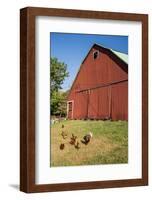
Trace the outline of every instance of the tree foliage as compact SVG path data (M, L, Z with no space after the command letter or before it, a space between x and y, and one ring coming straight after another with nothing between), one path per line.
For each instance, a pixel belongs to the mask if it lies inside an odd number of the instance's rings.
M67 65L63 62L59 62L57 58L51 58L50 68L50 72L51 86L51 92L55 91L59 91L57 90L62 89L61 84L62 86L64 79L65 81L65 78L69 76L69 74L67 70Z
M51 58L50 67L50 75L51 95L51 115L56 115L65 116L66 114L66 106L67 96L67 92L65 92L61 91L63 82L64 82L65 78L69 76L69 74L67 70L67 66L65 63L61 62L56 58Z
M61 116L65 117L66 116L67 102L67 92L59 91L54 91L51 99L51 113L52 115Z

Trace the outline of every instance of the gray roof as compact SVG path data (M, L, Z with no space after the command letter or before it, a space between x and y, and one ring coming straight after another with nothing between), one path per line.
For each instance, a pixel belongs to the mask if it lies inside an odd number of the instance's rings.
M102 45L98 44L95 44L109 50L112 52L118 57L122 60L127 64L128 64L128 54L123 53L112 49L110 48L108 48Z
M128 54L123 53L116 51L112 49L110 49L111 51L121 59L126 63L128 64Z

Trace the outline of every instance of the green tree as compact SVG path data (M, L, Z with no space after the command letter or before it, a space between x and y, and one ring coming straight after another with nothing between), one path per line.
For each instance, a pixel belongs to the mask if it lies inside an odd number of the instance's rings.
M51 114L54 115L61 116L65 117L66 116L67 108L67 92L59 91L54 91L51 99Z
M62 86L64 79L65 81L65 78L69 76L69 74L67 70L67 65L63 62L58 61L58 59L56 58L51 58L50 68L50 72L51 88L51 92L58 91L60 89L62 89L61 84Z
M51 115L66 115L66 98L67 96L65 95L66 93L59 91L62 89L61 85L62 85L65 79L65 78L69 76L69 74L67 70L67 66L64 62L60 62L57 58L51 58L50 67L50 79L51 91L50 89L51 95L51 103L50 101L51 107Z

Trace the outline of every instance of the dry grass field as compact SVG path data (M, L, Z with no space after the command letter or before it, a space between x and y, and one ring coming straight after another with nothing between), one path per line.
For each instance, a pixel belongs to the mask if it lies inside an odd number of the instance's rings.
M87 121L79 120L64 120L66 121L59 122L51 126L51 141L50 148L51 152L50 165L51 167L60 166L72 166L85 165L104 164L128 163L128 123L125 121L103 121L99 120L97 121L85 120ZM81 141L86 133L91 132L93 133L93 137L90 142L86 145L81 142ZM77 140L80 144L80 148L76 150L75 146L70 144L70 139L72 134L77 135ZM64 140L61 134L63 129L67 136ZM60 150L60 143L64 144L64 149ZM64 125L64 128L61 127Z

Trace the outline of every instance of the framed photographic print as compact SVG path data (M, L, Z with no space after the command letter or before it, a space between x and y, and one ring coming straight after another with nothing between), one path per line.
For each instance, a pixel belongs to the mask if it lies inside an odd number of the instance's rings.
M148 185L148 15L143 14L120 13L64 9L27 7L20 10L20 125L20 190L26 192L42 192L72 190L105 188L118 187L139 186Z

